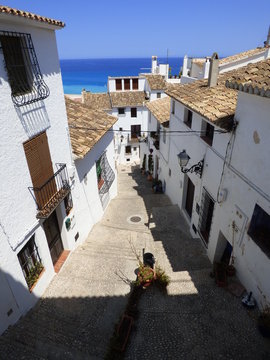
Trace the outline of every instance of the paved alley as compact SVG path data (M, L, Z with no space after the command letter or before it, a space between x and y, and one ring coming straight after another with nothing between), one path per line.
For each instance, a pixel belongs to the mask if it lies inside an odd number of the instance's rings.
M136 167L122 166L118 168L118 195L109 205L101 222L95 225L85 242L72 253L59 273L55 277L36 307L32 310L14 326L9 328L0 339L0 360L23 359L103 359L115 324L124 310L130 288L127 280L135 280L136 276L134 272L138 265L132 246L141 255L143 250L153 253L158 263L164 268L171 279L167 296L155 289L147 288L140 301L140 313L130 337L125 359L265 359L270 358L269 343L258 333L255 319L241 306L241 301L222 288L218 288L210 276L211 266L199 239L191 239L186 224L177 206L173 206L165 194L152 194L151 185Z

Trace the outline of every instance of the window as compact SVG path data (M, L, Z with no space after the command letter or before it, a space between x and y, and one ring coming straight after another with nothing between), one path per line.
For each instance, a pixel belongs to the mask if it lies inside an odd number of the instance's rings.
M202 129L201 138L210 146L212 146L214 134L214 126L211 125L207 122L203 120L202 123Z
M157 93L157 99L161 98L161 93Z
M171 178L171 169L169 169L169 175Z
M67 217L68 216L73 207L73 202L71 192L69 192L69 194L65 197L64 202L66 213Z
M137 108L131 108L131 116L132 118L136 118L137 116Z
M120 126L119 131L123 131L123 128L121 127Z
M43 79L38 63L30 34L12 32L0 31L0 41L8 76L9 83L11 88L11 94L12 100L16 106L20 106L28 104L47 98L49 95L49 90Z
M133 147L133 150L134 152L137 151L137 147Z
M119 91L120 90L121 92L122 88L122 79L116 79L115 82L116 86L116 90Z
M130 79L124 79L124 90L130 90Z
M126 146L125 149L125 153L127 154L131 154L131 146Z
M18 254L18 258L25 278L29 289L31 289L33 286L37 281L41 272L42 272L43 268L36 244L35 243L35 236L34 234L31 238L23 248Z
M166 144L166 131L163 127L163 143Z
M206 244L208 244L210 233L214 208L214 201L210 195L204 187L203 189L201 203L199 218L199 222L198 225L200 234Z
M256 204L253 213L250 225L248 230L248 234L252 239L268 257L269 259L270 257L270 215L265 212L258 204Z
M136 79L132 79L132 86L133 90L138 90L138 79L134 78Z
M102 176L101 159L101 157L96 163L96 171L97 175L98 189L100 190L103 184L104 184L104 180Z
M118 114L120 115L124 115L125 113L125 108L118 108Z
M115 174L110 165L107 158L106 153L105 151L101 156L96 162L96 167L97 181L99 193L100 197L101 196L108 192L115 178Z
M141 136L141 125L131 125L131 137L132 139L137 138Z
M193 114L192 111L191 111L187 109L185 109L184 114L184 122L190 129L192 126L192 118Z
M175 114L175 102L176 101L172 100L172 104L171 113L174 114Z

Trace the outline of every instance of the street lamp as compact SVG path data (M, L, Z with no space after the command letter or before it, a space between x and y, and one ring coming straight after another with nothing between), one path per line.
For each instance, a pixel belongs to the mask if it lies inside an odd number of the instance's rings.
M204 161L203 159L196 164L192 166L188 169L185 168L187 165L190 159L189 155L187 154L185 150L184 150L177 155L179 164L182 172L184 173L191 172L191 173L196 172L194 173L200 176L201 179L203 169Z

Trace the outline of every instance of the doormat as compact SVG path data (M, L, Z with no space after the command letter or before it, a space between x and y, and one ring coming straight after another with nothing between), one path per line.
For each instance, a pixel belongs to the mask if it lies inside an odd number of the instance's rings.
M240 282L232 281L228 284L228 285L226 289L233 295L237 297L241 297L246 290Z

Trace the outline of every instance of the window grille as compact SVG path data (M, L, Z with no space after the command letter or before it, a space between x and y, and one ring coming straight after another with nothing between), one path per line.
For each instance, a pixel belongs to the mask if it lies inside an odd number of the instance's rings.
M19 253L18 257L25 279L30 290L31 288L37 280L43 268L39 254L38 249L35 242L35 236L34 234L31 238Z
M214 209L214 201L211 196L207 191L205 188L203 188L202 195L200 210L199 216L199 220L198 224L199 232L205 242L208 243L212 222L213 213Z
M98 184L99 194L104 194L108 192L115 178L115 174L110 165L107 158L106 153L104 153L96 163L97 180Z
M36 102L37 101L45 99L49 96L49 88L45 83L42 76L30 34L20 33L16 32L0 31L0 48L3 53L5 66L7 71L9 83L11 88L11 95L13 103L18 107Z

